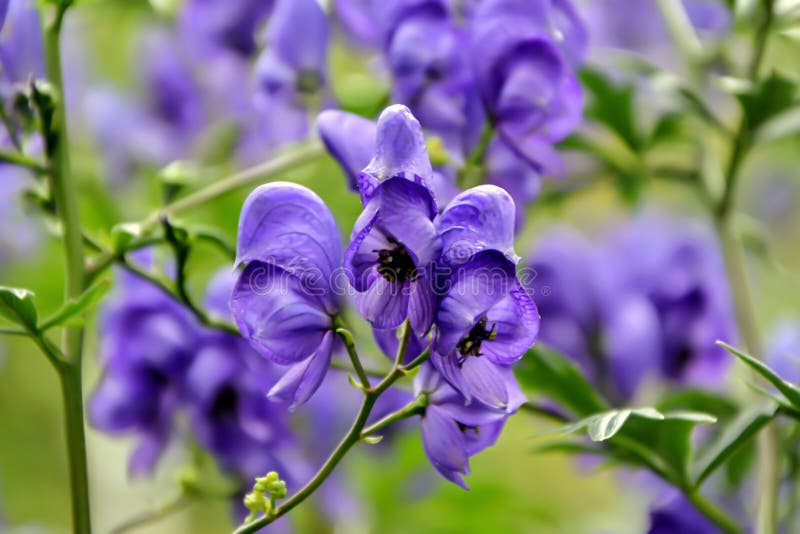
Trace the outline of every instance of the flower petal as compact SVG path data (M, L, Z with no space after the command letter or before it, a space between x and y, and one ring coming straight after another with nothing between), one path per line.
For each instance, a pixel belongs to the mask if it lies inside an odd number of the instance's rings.
M317 116L317 130L328 151L337 161L347 176L350 189L358 192L358 174L370 161L375 151L377 127L374 122L354 114L338 110L325 110Z
M515 220L515 207L513 199L505 190L493 185L482 185L468 190L458 195L445 209L435 222L442 239L442 251L443 260L452 264L464 263L476 253L483 250L496 250L504 254L511 261L516 263L520 260L513 248Z
M321 384L329 367L332 353L333 333L327 331L313 356L302 362L292 365L286 373L272 388L267 395L270 399L289 403L289 410L292 411L309 399Z
M387 280L380 275L371 286L363 293L359 293L356 297L357 304L359 311L375 328L386 329L395 328L401 325L408 315L409 297L411 292L409 282L400 283Z
M266 32L266 37L267 50L273 50L296 70L324 73L329 34L327 17L320 4L317 0L278 0L270 19ZM302 27L302 31L297 30Z
M448 382L463 395L466 403L471 403L473 398L491 408L504 412L508 405L509 397L505 382L505 378L498 368L498 365L483 357L466 357L460 365L457 355L442 356L433 351L431 362Z
M433 405L427 407L421 423L421 431L424 451L433 465L439 473L447 479L466 489L469 489L458 474L469 474L469 468L465 439L456 422L437 406Z
M536 306L533 300L517 280L507 296L496 303L487 313L487 323L493 327L496 333L495 339L486 341L482 344L482 350L486 357L499 364L509 365L521 358L524 354L533 344L538 334L540 322L540 317Z
M332 323L320 300L308 292L299 279L279 267L259 262L252 262L242 271L231 298L231 310L236 323L243 335L258 352L276 362L284 364L302 361L313 354L326 332L330 330Z

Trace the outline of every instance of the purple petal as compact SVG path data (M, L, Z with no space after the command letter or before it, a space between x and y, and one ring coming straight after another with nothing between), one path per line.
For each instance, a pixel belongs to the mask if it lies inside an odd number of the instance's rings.
M536 306L533 300L517 280L508 295L496 303L487 313L487 323L495 329L496 338L482 343L482 350L486 357L499 364L509 365L519 359L533 344L538 334L540 322L540 317Z
M290 412L308 400L321 384L329 367L332 353L333 333L327 331L314 355L306 360L291 366L287 372L269 392L268 398L288 403Z
M276 53L297 71L310 71L318 73L324 73L329 34L327 17L320 4L317 0L278 0L271 17L266 32L266 39L267 49L274 49Z
M359 311L375 328L386 329L395 328L401 325L407 317L411 290L409 282L399 283L387 280L380 275L371 286L363 293L359 293L356 298Z
M298 362L307 358L315 352L332 325L331 320L319 299L311 295L298 278L277 267L259 262L251 262L240 275L231 299L231 310L236 323L243 335L257 351L278 363L285 364Z
M329 296L327 304L332 307L336 304L330 292L331 276L342 264L341 246L335 221L332 214L320 197L305 187L285 182L277 182L260 186L249 195L243 206L239 222L236 265L253 260L271 263L299 277L309 286Z
M377 344L381 350L389 359L393 360L399 348L399 338L400 332L396 329L381 329L373 328L373 334ZM418 337L412 333L410 336L403 363L408 363L421 354L424 349L427 345L427 340Z
M137 476L151 473L166 447L169 441L170 434L168 425L164 425L154 430L146 433L141 437L129 459L128 470L131 476Z
M435 201L431 193L425 186L394 176L381 184L371 202L377 204L379 212L379 223L382 228L405 246L415 257L417 266L422 267L436 260L441 250L441 244L432 220L437 212Z
M437 298L430 281L426 276L422 276L409 284L410 293L409 297L408 316L411 325L415 333L421 336L427 333L431 327L433 321Z
M354 191L358 191L358 174L369 162L375 152L377 128L374 122L354 114L338 110L327 110L320 113L317 118L317 130L328 151L337 161L347 176L350 189Z
M469 474L469 468L464 437L456 422L438 407L433 405L427 407L421 423L421 430L424 450L429 459L438 472L447 479L466 489L469 489L458 474Z
M495 363L483 357L466 357L460 365L458 355L442 356L434 351L431 357L431 362L448 382L463 395L466 402L470 403L473 398L490 407L504 412L508 405L509 397L505 382L505 378Z
M510 261L517 263L519 259L513 249L515 218L515 205L510 195L504 190L492 185L482 185L468 190L457 196L445 209L435 223L442 239L442 251L443 259L452 264L461 264L471 258L474 254L483 250L496 250L504 254Z
M435 346L437 351L444 355L450 355L455 351L458 341L466 335L476 322L487 313L489 309L506 296L516 284L515 265L497 251L485 251L478 254L457 269L450 280L450 286L438 309L436 320L439 332Z

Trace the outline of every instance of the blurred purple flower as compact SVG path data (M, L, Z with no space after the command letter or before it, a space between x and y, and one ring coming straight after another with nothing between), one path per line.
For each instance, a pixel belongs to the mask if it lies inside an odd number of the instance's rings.
M356 222L345 255L345 269L352 285L359 294L357 298L359 311L374 327L383 329L399 327L407 317L417 335L426 334L432 323L436 300L432 285L431 270L441 251L441 243L432 222L436 214L435 202L429 190L423 186L398 175L380 183Z
M427 396L427 405L421 419L421 430L424 450L433 466L442 476L465 489L469 489L460 475L469 475L469 458L495 443L509 414L513 414L525 400L510 369L505 369L501 371L505 386L509 393L509 401L503 409L495 409L474 401L467 405L464 398L443 379L431 364L424 363L414 381L414 390L416 397L423 394Z
M325 110L317 116L317 130L328 151L337 161L347 177L349 188L357 193L358 187L359 174L369 163L375 151L377 132L377 127L374 121L369 120L354 114L338 110Z
M781 322L772 330L766 350L766 362L783 379L796 384L800 383L800 321L787 319Z
M361 47L370 48L378 45L379 41L378 26L375 22L373 4L382 0L333 0L333 9L336 17L346 37L354 44Z
M9 0L0 0L0 30L2 30L3 25L4 25L8 9L9 4Z
M512 399L504 378L505 368L520 359L536 339L539 326L539 315L535 304L516 278L515 265L497 250L486 250L476 254L454 270L448 283L447 292L442 299L436 314L436 332L431 361L444 378L469 401L474 398L486 405L500 409L506 408Z
M185 395L184 378L198 339L198 326L188 312L167 295L148 283L128 273L122 274L115 297L110 299L103 311L100 330L100 352L104 367L103 376L89 402L88 417L94 427L111 434L133 433L139 436L139 442L129 461L129 469L132 474L150 473L168 442L173 430L173 416Z
M540 172L552 166L553 155L549 145L565 138L581 121L583 102L581 87L573 70L573 63L582 57L585 38L585 32L570 5L566 2L507 0L486 0L479 7L473 21L472 57L478 85L489 116L501 136L518 155L526 159Z
M676 495L662 506L650 510L650 527L646 534L721 534L720 530L704 516L683 496Z
M41 27L39 13L33 0L8 0L5 22L0 31L0 77L3 91L8 91L7 86L16 83L26 83L30 77L37 78L44 78L44 59L41 36Z
M333 317L339 310L338 294L334 291L335 277L342 265L340 241L334 218L322 200L311 190L295 184L279 182L261 186L252 192L243 206L239 223L236 266L247 263L234 288L231 304L233 316L243 335L257 351L278 364L291 366L269 393L271 398L288 402L291 410L308 400L321 383L328 369L334 342Z
M196 52L205 56L211 56L220 52L228 52L247 57L251 56L256 52L257 46L256 39L258 30L272 12L274 0L189 0L184 3L179 16L179 27L186 41L190 43Z
M305 138L308 130L308 113L314 99L320 100L327 79L326 64L329 36L328 19L317 0L277 0L265 34L266 47L259 57L255 67L257 105L268 122L266 134L271 147Z

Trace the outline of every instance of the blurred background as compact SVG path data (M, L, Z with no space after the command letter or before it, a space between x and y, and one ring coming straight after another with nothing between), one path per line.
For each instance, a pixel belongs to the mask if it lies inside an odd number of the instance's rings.
M243 42L241 61L228 63L193 57L203 44L187 45L184 4L179 0L87 0L78 2L67 18L63 47L69 122L82 219L89 232L103 238L116 223L141 219L170 198L170 175L163 169L175 160L183 161L179 184L195 188L220 179L238 169L267 159L280 148L272 133L258 128L274 119L227 100L248 99L252 91L252 54ZM553 424L525 412L512 416L497 445L472 458L469 493L438 478L423 454L418 430L411 425L375 450L362 446L341 465L347 491L333 497L334 507L359 511L333 523L316 514L319 504L297 510L296 522L302 532L527 532L585 534L646 532L655 490L638 476L559 454L535 454L533 436ZM69 509L67 470L57 377L35 346L25 338L1 337L0 342L0 532L68 532ZM767 340L782 325L798 328L800 312L800 138L790 136L755 150L743 167L737 224L747 244L747 265L759 329ZM539 200L529 203L516 251L528 259L555 225L569 227L596 242L649 213L673 230L699 226L713 236L713 229L695 192L678 181L622 176L590 154L566 145L562 150L569 178L553 184L545 179ZM21 172L0 165L0 284L34 289L41 316L58 309L63 291L61 244L29 200L36 185ZM97 532L110 532L120 521L171 499L178 490L179 473L192 456L191 448L177 443L171 446L152 477L129 478L126 466L134 439L106 435L89 427L88 432L93 518ZM333 31L328 70L331 95L341 107L371 117L387 102L390 80L373 55L338 28ZM634 44L607 42L624 31L611 26L639 24L619 11L620 1L580 2L590 27L589 64L605 69L619 60L619 48L645 54L679 78L688 75L674 58L678 55L667 31L628 36ZM331 206L345 241L362 207L357 196L346 189L346 177L332 158L327 157L281 177L311 187ZM225 532L233 525L228 501L203 499L139 533ZM185 221L215 227L234 243L240 207L249 190L238 190L182 216ZM800 45L791 38L773 37L764 63L794 78L800 73ZM229 259L211 246L191 258L189 288L199 296L212 273L229 265ZM735 63L738 51L747 51L746 28L730 16L706 35ZM650 81L637 80L634 103L635 119L641 122L668 97L652 89ZM100 379L95 319L87 336L85 383L87 399ZM710 102L727 123L738 113L730 98L710 86ZM735 397L745 395L742 370L732 365L720 384ZM692 137L687 135L662 148L659 157L671 163L683 157ZM11 1L12 10L0 36L0 47L7 46L14 31L31 31L12 16L15 5L35 3ZM643 404L666 386L640 387L632 404ZM382 362L366 328L360 336L375 362ZM35 47L36 37L28 32L29 42L11 61L20 60ZM636 4L653 4L642 20L660 16L652 1L635 0ZM202 87L198 101L188 88L187 76ZM340 398L343 411L352 410L350 399ZM626 79L622 70L608 77Z

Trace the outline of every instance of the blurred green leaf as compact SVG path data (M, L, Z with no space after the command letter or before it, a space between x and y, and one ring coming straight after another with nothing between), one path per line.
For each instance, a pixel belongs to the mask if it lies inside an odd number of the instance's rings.
M110 232L112 245L114 251L119 253L125 251L129 243L142 235L140 224L128 222L118 224L113 227Z
M732 417L738 413L739 409L738 405L731 399L721 394L701 389L684 389L686 390L671 391L667 392L656 404L656 408L661 412L680 411L678 410L689 411L702 412L710 414L718 418L728 417Z
M571 433L585 428L590 439L595 442L606 441L617 434L631 417L635 417L658 421L676 420L694 424L701 423L716 423L716 417L701 412L681 411L663 413L652 407L628 408L611 410L585 418L579 421L555 430L556 432Z
M638 151L642 143L636 127L634 116L633 85L618 86L598 71L589 68L581 70L580 78L582 85L590 91L593 97L591 104L586 108L585 115L603 124L618 135L632 150Z
M765 364L745 353L719 340L717 343L746 364L770 383L788 400L790 404L796 408L800 409L800 388L786 381Z
M0 286L0 315L32 331L37 329L38 314L34 302L34 293L26 289Z
M524 386L552 399L578 416L586 416L607 410L608 406L581 372L575 364L551 349L540 346L536 346L528 351L515 368L515 373Z
M683 117L682 113L672 112L663 115L657 120L649 136L647 143L648 148L680 137L683 127Z
M708 447L695 464L694 485L698 487L718 468L722 465L744 446L760 430L774 418L777 411L777 405L769 408L760 408L744 411L722 431L716 440Z
M85 290L79 297L69 300L57 311L45 320L40 327L40 331L45 331L50 328L61 325L72 325L82 323L81 314L95 307L108 291L111 285L110 280L104 279Z
M782 139L788 137L800 135L800 107L795 107L776 116L765 123L759 128L755 135L755 139L757 143L763 143L774 142Z
M769 120L790 108L794 101L797 87L795 82L774 71L772 74L761 81L751 90L738 94L737 98L741 104L748 129L753 132Z

